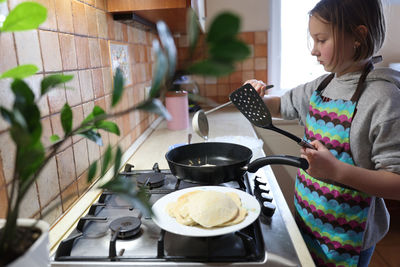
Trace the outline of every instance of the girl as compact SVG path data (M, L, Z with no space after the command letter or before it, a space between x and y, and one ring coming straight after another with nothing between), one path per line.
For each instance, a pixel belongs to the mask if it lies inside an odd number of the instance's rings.
M400 200L400 139L398 135L400 128L400 73L387 68L374 69L373 64L376 59L371 56L382 46L385 34L385 26L381 3L377 0L322 0L309 12L309 31L314 43L311 53L330 74L297 87L280 97L269 96L264 98L273 116L288 119L299 119L305 126L305 137L316 149L301 148L301 157L306 158L310 166L306 172L299 169L295 184L295 218L317 266L367 266L370 260L376 243L387 233L389 225L389 216L382 197ZM249 82L263 97L265 85L261 81L251 80Z

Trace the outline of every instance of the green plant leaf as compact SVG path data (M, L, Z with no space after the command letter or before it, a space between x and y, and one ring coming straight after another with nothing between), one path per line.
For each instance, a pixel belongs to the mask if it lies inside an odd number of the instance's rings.
M152 98L154 99L149 99L140 103L137 107L138 110L143 110L143 111L155 113L163 117L168 120L172 119L171 118L171 116L168 112L167 109L163 106L162 102L158 99Z
M103 163L101 167L101 176L102 178L105 174L110 164L111 159L112 155L112 148L109 144L106 150L106 151L103 156Z
M47 16L47 9L41 5L37 3L33 2L23 2L10 11L4 22L2 27L0 29L1 32L20 31L30 30L38 28L38 26L46 20Z
M194 63L194 64L188 67L188 71L193 74L196 74L208 76L222 76L227 75L234 71L234 67L232 63L223 62L215 61L208 59L202 61Z
M187 13L188 21L187 20L188 28L188 37L190 53L193 54L194 50L196 47L198 39L199 34L198 19L196 14L193 9L188 9L188 15Z
M69 134L70 133L72 129L72 125L73 115L72 111L70 107L67 103L65 103L61 111L61 122L65 135Z
M90 182L92 181L96 174L97 168L97 161L94 161L90 166L89 168L87 181Z
M243 42L239 40L235 39L231 39L229 40L225 40L217 43L213 43L213 44L209 50L209 52L212 58L219 61L230 61L230 62L243 60L249 56L250 54L250 50L248 46Z
M40 139L42 130L41 126L40 117L40 112L38 107L34 101L35 96L29 86L22 80L16 78L11 85L11 89L15 96L13 108L13 119L12 124L18 124L26 133L31 135L29 142L34 143ZM19 140L23 141L24 139Z
M154 67L152 85L150 90L149 95L150 98L154 98L159 96L159 92L162 84L164 82L168 67L168 62L166 57L164 53L161 48L160 43L155 38L153 41L153 46L152 48L153 52L156 56L155 69Z
M118 177L119 170L121 165L122 153L121 149L118 145L117 150L115 155L114 164L114 174L113 178Z
M98 121L100 122L96 122L95 125L97 128L102 129L108 132L113 133L119 136L120 135L120 131L119 128L116 123L109 121Z
M119 101L123 93L124 87L124 81L122 72L120 68L117 68L114 77L114 87L112 97L112 106L114 107Z
M211 23L207 36L206 40L210 43L214 42L218 42L225 39L231 39L238 34L240 26L240 18L236 15L232 13L228 12L223 12L216 17Z
M176 49L175 43L168 28L168 27L164 21L160 21L156 23L158 34L158 35L164 48L166 52L168 64L168 76L171 77L173 76L175 71L176 65L177 50Z
M80 133L78 134L81 135L90 140L94 142L100 146L104 145L103 144L102 139L100 134L95 131L91 129L88 130Z
M41 85L41 95L43 95L53 88L58 88L56 87L64 86L64 83L69 81L73 79L73 75L54 74L52 75L47 76L42 80Z
M55 143L59 141L60 139L60 137L56 134L54 134L50 136L50 141L53 143Z
M39 70L37 66L30 64L24 64L26 65L21 65L6 71L0 75L0 79L8 78L21 79L28 77L33 75Z
M83 120L82 124L86 124L92 121L96 118L100 116L104 116L105 115L105 111L100 107L99 106L95 106L90 114Z

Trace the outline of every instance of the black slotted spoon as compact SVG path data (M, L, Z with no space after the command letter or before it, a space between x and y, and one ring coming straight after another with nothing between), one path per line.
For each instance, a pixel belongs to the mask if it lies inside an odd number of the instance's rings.
M272 123L272 119L271 114L269 110L265 104L263 100L256 91L251 84L246 84L232 92L229 97L231 101L242 114L253 124L258 127L275 131L286 136L294 141L301 146L313 149L315 149L311 144L304 140L288 132L276 127Z

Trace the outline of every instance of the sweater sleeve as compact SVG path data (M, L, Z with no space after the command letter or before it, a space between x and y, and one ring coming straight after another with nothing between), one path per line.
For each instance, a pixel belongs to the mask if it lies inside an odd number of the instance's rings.
M295 119L299 119L300 125L305 125L307 115L308 111L310 98L312 94L317 88L318 86L327 75L324 75L308 83L303 84L296 87L292 89L287 91L281 98L281 102L280 111L283 119L291 120Z

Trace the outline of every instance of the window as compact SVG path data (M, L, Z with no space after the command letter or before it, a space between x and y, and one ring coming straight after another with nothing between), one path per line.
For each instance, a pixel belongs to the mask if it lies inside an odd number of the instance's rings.
M285 90L290 89L298 85L312 80L325 73L323 67L319 64L314 56L311 57L312 41L309 37L308 28L308 13L315 5L320 0L304 0L300 1L296 0L281 0L281 56L280 79L280 89Z

